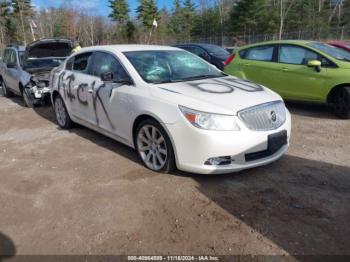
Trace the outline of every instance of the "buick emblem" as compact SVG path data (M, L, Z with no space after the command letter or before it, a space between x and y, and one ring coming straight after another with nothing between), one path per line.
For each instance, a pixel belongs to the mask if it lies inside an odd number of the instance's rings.
M270 115L271 117L272 122L276 122L277 118L277 115L275 111L271 111Z

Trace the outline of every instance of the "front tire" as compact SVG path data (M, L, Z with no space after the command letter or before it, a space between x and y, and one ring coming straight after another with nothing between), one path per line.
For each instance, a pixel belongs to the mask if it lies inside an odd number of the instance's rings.
M73 122L70 117L67 110L64 102L61 96L57 95L54 99L54 103L53 103L56 119L57 122L59 126L63 129L71 129L73 126Z
M31 94L29 89L28 88L24 88L22 92L23 99L26 107L30 108L34 108L35 107L35 103L34 105L32 94Z
M10 91L8 89L5 84L5 83L1 78L0 83L1 87L2 85L3 96L7 98L9 98L13 96L13 93Z
M139 124L136 131L135 139L136 149L142 161L145 166L153 171L158 172L168 173L172 172L175 168L175 160L174 151L169 137L166 132L160 124L156 121L152 119L146 119Z
M343 87L336 92L335 94L333 108L335 115L342 119L350 119L350 87L346 86L347 87Z

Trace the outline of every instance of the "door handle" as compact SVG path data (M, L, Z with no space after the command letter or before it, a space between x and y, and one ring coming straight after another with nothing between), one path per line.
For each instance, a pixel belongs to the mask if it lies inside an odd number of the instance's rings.
M284 72L288 72L290 70L287 68L282 68L281 70Z
M88 93L91 93L89 94L93 93L93 89L88 89Z
M251 64L247 63L244 63L245 66L249 66Z

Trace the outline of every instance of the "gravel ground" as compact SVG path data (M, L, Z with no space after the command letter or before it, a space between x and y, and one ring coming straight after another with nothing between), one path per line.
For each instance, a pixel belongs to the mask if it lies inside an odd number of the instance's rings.
M0 254L12 255L85 254L140 254L277 255L290 255L295 259L299 255L350 255L350 121L336 120L326 107L310 105L288 104L293 119L293 130L290 150L282 159L268 166L228 175L204 176L178 172L171 175L153 173L142 166L133 150L99 134L82 127L67 131L60 130L55 123L51 107L40 107L34 110L25 108L20 98L7 99L0 97Z

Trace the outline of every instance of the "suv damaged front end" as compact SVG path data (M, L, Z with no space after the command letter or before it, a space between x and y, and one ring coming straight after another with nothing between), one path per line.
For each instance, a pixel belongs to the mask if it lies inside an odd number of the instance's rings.
M28 96L32 101L33 104L42 104L48 101L49 96L50 92L49 85L49 79L50 71L47 71L43 72L38 72L31 74L30 79L26 86L25 87L25 92L26 90Z
M27 46L23 63L23 68L28 74L26 84L23 91L24 94L31 104L35 105L42 104L49 100L50 91L49 86L50 74L51 70L59 66L71 53L73 46L72 41L67 39L43 39L35 42Z

